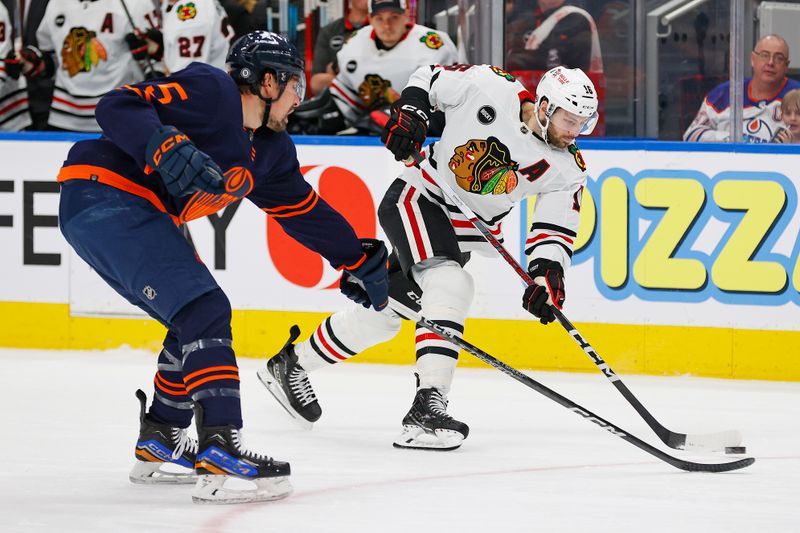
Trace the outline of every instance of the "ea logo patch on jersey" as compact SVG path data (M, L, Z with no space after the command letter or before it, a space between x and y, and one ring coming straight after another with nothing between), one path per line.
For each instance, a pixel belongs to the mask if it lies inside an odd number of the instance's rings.
M177 11L177 15L179 20L183 21L188 20L195 18L197 14L197 10L195 5L192 1L183 5L179 5Z
M493 107L488 105L484 105L479 109L477 113L477 118L481 124L488 125L495 121L496 116L496 112Z
M62 68L67 71L71 78L81 72L88 72L102 60L106 61L108 57L106 50L97 38L95 32L89 30L84 27L72 28L65 38L61 48Z
M517 162L511 159L510 150L493 135L485 139L471 139L462 145L455 148L454 153L448 164L456 179L456 183L463 189L471 193L480 195L495 194L510 194L517 187L519 179L516 173L519 167Z
M586 172L586 165L581 153L577 145L573 144L568 147L568 151L573 155L576 163L579 168L582 172Z
M444 43L438 33L432 31L427 33L420 38L420 42L423 42L428 48L433 49L437 49L442 47Z
M62 27L65 23L65 15L61 14L60 14L55 17L54 22L57 27Z
M346 67L347 72L352 73L357 69L357 62L354 60L350 60L346 65L345 69Z

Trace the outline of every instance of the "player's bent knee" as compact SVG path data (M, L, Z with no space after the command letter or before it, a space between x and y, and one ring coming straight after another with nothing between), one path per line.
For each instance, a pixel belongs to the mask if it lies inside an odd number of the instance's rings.
M395 337L401 328L402 321L394 314L390 312L379 312L359 306L350 306L349 308L331 316L331 326L342 341L354 351L359 352L370 347L387 341Z
M466 314L472 301L474 293L474 281L471 275L454 260L446 260L427 267L423 262L414 272L415 279L422 290L422 305L425 310L430 311L432 306L452 309Z
M200 296L183 307L172 320L172 324L182 344L205 338L221 338L228 339L232 338L231 329L231 320L232 314L230 302L221 289L217 288Z

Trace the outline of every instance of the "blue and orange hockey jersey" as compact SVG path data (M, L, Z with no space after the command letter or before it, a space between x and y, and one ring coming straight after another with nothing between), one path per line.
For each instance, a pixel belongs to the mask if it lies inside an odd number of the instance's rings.
M58 176L58 182L74 179L89 180L115 187L144 198L179 224L214 213L245 197L277 220L292 237L323 256L336 268L352 268L363 260L361 245L349 223L316 194L300 173L294 144L285 132L278 133L263 129L253 134L244 128L239 88L227 73L205 64L194 63L169 77L121 87L102 98L95 114L104 134L98 139L80 141L73 146ZM182 197L169 195L160 177L145 161L145 148L151 135L163 125L173 125L188 136L198 148L210 156L226 174L226 193L219 195L201 192Z
M744 78L743 135L742 143L764 143L772 141L779 130L785 126L782 121L780 108L783 97L790 90L800 88L800 82L787 78L777 93L764 100L754 100L750 91L751 78ZM683 135L684 141L717 142L728 142L731 112L730 107L730 82L726 81L711 90L701 105L696 117Z

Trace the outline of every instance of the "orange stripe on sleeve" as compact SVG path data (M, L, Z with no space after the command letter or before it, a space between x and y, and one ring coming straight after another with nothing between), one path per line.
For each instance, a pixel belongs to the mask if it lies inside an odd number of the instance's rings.
M267 213L272 214L278 213L282 211L285 211L299 208L311 200L316 195L316 191L312 189L310 193L301 201L293 205L281 206L273 208L266 208L264 209Z
M317 204L319 200L319 196L315 196L313 202L307 207L301 210L287 213L277 214L267 211L269 215L275 218L287 218L301 215L306 213L312 210Z

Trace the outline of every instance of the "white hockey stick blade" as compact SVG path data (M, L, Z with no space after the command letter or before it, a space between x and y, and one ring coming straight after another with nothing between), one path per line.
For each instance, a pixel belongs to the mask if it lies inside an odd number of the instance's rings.
M298 426L306 430L311 430L313 427L313 423L308 421L293 408L281 388L267 368L263 368L257 371L258 378L269 392L295 421Z
M683 449L687 451L710 451L715 452L724 451L728 447L739 447L742 441L742 436L740 432L736 430L729 430L716 433L706 434L687 434Z
M260 502L277 500L289 496L293 490L288 476L269 478L260 478L256 480L247 480L225 475L201 475L198 479L192 494L193 502L199 504L227 504Z

